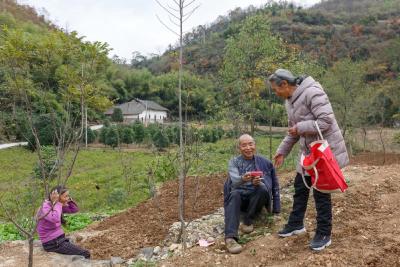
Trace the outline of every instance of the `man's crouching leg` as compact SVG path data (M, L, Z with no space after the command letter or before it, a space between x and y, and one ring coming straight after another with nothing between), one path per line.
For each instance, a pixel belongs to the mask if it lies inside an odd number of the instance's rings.
M244 224L243 231L245 227L248 233L249 233L253 231L253 222L256 216L260 213L262 209L266 204L268 200L270 193L268 192L268 188L263 184L261 182L261 184L257 186L255 190L251 195L250 197L246 215L244 219Z
M241 197L240 192L236 190L232 190L229 195L229 197L224 206L225 234L225 239L226 247L229 252L233 254L239 254L242 250L242 246L237 243L238 237L238 231L240 220L240 215Z

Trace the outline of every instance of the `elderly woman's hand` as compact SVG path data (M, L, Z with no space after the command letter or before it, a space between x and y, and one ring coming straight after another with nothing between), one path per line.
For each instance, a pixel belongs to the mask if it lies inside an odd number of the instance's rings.
M288 134L295 137L296 136L298 136L297 128L298 127L294 126L290 128L289 127Z
M282 154L278 154L274 156L274 167L276 168L280 168L282 165L284 161L284 156Z

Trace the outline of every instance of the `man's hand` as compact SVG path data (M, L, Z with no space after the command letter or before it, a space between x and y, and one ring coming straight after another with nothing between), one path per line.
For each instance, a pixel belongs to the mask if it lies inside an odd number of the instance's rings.
M276 168L280 168L282 165L284 161L284 156L282 154L278 154L274 156L274 167Z
M245 173L242 177L243 182L248 182L252 180L252 176L248 173Z
M288 134L295 137L298 136L297 128L296 125L294 126L290 128L289 127Z
M252 184L255 186L259 186L261 182L262 179L261 176L256 176L258 177L254 177L252 180Z
M53 205L57 202L59 201L59 195L57 191L55 190L51 193L50 198L50 199Z

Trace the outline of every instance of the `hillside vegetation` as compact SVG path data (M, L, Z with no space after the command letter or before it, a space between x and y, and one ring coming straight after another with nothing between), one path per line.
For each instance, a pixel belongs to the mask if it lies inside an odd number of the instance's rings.
M264 83L265 77L279 66L290 69L296 74L309 74L320 80L328 93L342 128L366 127L378 125L391 126L400 119L398 79L400 71L400 58L397 52L400 48L400 3L393 0L330 0L306 9L283 2L270 2L259 8L251 6L245 9L238 8L229 12L228 16L220 16L213 23L196 27L184 37L184 60L185 66L183 98L186 116L190 120L223 120L255 124L266 124L271 122L275 126L286 126L286 117L282 101L269 93ZM15 58L11 52L23 48L28 51L18 67L30 65L27 83L34 84L39 92L51 92L47 105L61 104L62 89L67 87L60 74L67 64L73 68L76 74L83 73L90 82L94 99L88 110L89 121L100 122L104 119L102 112L113 103L121 103L136 98L153 100L169 109L172 120L177 117L177 106L178 60L176 47L171 46L161 55L147 57L138 52L133 52L130 62L115 56L110 60L108 44L86 42L76 33L66 33L47 22L42 16L38 16L32 8L18 5L12 0L2 1L0 46L9 45L9 54L0 54L2 65L0 69L0 140L22 139L24 126L20 124L22 108L15 95L15 91L8 78ZM95 51L102 56L94 70L85 69L89 56L85 49ZM73 58L62 50L72 43L83 52ZM35 109L35 114L39 117L49 113L49 109ZM46 66L51 66L47 73L39 72ZM233 73L245 73L245 74L234 77ZM230 67L242 66L235 70Z

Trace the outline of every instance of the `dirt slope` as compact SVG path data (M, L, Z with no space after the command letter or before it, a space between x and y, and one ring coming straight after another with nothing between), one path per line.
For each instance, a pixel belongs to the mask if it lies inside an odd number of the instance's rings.
M133 257L138 253L139 249L150 246L157 246L165 238L172 223L178 221L178 185L177 181L171 181L164 184L159 192L158 196L124 212L116 215L96 225L91 226L87 231L102 232L84 240L81 245L90 250L94 258L101 259L108 258L112 256L119 256L127 259ZM223 183L226 178L222 175L205 177L190 177L187 181L185 186L187 199L186 204L185 216L188 220L200 217L213 212L220 207L223 200Z
M349 190L344 194L337 194L333 195L334 226L331 246L323 252L317 253L311 252L308 247L309 242L313 234L315 213L313 204L309 204L306 223L308 234L298 237L293 237L282 239L274 234L262 237L245 245L245 250L239 255L228 255L223 250L223 244L219 244L215 247L207 250L198 247L191 250L183 257L176 257L159 264L163 266L400 266L400 163L386 166L375 166L357 165L348 167L345 171L346 176L350 178ZM283 220L278 224L284 224ZM279 228L277 224L275 231Z

